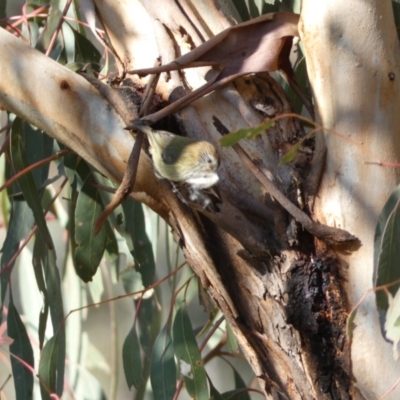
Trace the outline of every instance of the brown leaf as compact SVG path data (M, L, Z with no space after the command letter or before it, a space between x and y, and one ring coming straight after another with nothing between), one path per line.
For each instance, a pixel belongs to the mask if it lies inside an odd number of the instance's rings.
M297 26L299 18L298 14L288 13L284 12L264 15L260 17L236 26L230 28L222 32L209 41L214 44L211 48L199 56L195 61L200 61L219 64L224 67L219 79L227 77L235 77L251 73L270 71L274 71L290 65L289 56L293 36L298 36L298 31ZM204 45L202 45L195 50L201 51Z
M130 74L137 74L141 76L192 67L208 65L220 70L218 76L200 88L160 111L145 118L153 123L187 105L198 98L224 85L237 77L253 73L283 70L289 78L294 76L289 57L293 37L298 35L298 27L299 15L294 13L282 12L263 15L250 21L228 28L190 52L168 64L160 67L129 71Z

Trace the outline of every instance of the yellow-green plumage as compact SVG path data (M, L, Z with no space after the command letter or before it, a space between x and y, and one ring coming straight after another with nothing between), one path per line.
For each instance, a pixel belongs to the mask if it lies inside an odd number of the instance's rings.
M155 131L141 121L136 121L135 126L144 132L148 137L150 145L150 151L157 174L161 177L176 182L185 182L190 184L196 190L203 189L213 186L218 180L218 176L216 172L218 166L219 160L218 154L214 146L210 143L176 135L166 131Z

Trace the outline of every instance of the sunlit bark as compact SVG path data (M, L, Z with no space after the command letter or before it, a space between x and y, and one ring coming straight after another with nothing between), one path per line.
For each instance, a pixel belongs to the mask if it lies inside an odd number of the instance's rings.
M375 227L381 210L389 195L399 181L398 170L366 163L379 161L396 162L400 161L400 147L398 129L400 122L399 104L400 96L398 81L400 77L400 63L398 39L390 0L374 0L332 1L304 0L300 31L305 50L308 70L315 100L317 121L343 136L328 133L324 134L328 150L327 164L315 210L318 219L328 224L344 228L357 236L362 241L362 247L349 255L340 255L348 264L346 289L352 307L356 304L365 292L373 286L373 243ZM358 311L351 349L352 368L358 386L365 397L371 399L379 398L393 385L400 375L400 365L394 361L391 344L384 341L381 335L373 292L363 302ZM398 399L400 393L400 387L386 398Z

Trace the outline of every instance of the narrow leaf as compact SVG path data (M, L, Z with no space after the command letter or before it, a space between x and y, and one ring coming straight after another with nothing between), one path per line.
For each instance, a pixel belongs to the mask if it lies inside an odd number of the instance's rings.
M146 233L146 224L142 203L129 200L122 204L125 215L125 221L132 221L124 226L131 235L133 246L133 253L135 261L135 269L142 275L143 285L146 287L150 285L154 282L155 268L155 263L152 245Z
M224 400L251 400L247 389L236 389L234 390L233 390L225 392L221 395Z
M241 376L234 367L233 369L234 374L235 388L238 389L246 389L247 387L247 386ZM245 392L246 397L243 397L243 400L250 400L250 397L248 392Z
M175 354L179 362L180 370L182 376L185 382L186 388L190 396L198 400L207 400L209 397L207 382L207 376L195 337L195 335L190 320L185 307L181 306L178 310L175 317L173 328L173 338Z
M151 359L150 375L152 390L153 388L153 398L159 400L171 400L175 392L176 378L176 367L174 357L174 352L170 333L167 325L165 325L157 337L154 344Z
M353 336L354 326L355 328L354 322L357 312L358 309L356 307L350 314L347 320L346 329L346 334L350 341L352 340Z
M8 332L8 336L13 339L13 343L10 346L10 353L20 359L20 361L14 357L11 357L12 372L13 372L16 397L17 400L32 399L33 393L33 373L21 363L21 360L27 364L33 368L34 364L33 350L25 327L13 303L10 302L7 319Z
M58 1L52 1L50 5L49 13L46 19L46 24L44 32L41 36L40 40L37 44L37 49L43 52L45 52L47 49L55 32L58 27L59 22L62 17L62 13L58 6L59 6ZM59 52L54 55L54 46L51 56L53 59L57 59Z
M10 219L6 237L3 245L1 261L2 267L8 264L19 247L20 241L26 237L34 223L34 219L32 211L24 200L19 200L13 199L12 203L12 207L10 215ZM9 274L4 272L0 275L1 285L0 292L1 290L0 306L3 306L7 288L9 276ZM0 314L0 321L1 319L1 312Z
M5 19L7 14L6 15L7 0L0 0L0 20ZM0 26L4 27L6 26L6 22L5 21L0 23Z
M239 351L239 347L235 336L228 322L226 322L227 341L227 345L230 352L233 353L238 353Z
M81 62L86 63L95 64L99 65L101 57L100 53L90 40L89 40L71 26L71 28L74 34L75 40L75 62Z
M142 363L140 351L140 345L135 326L133 326L126 337L124 342L122 351L123 359L123 364L125 376L129 390L133 386L137 389L143 381L142 372Z
M398 186L389 197L382 211L376 227L374 241L374 286L389 285L400 278L400 270L399 266L400 254L400 186ZM382 314L381 317L381 324L383 323L383 319L389 306L387 295L382 291L376 291L376 300L378 308ZM400 284L388 286L388 290L394 295L400 286Z
M41 253L46 250L41 247L37 238L34 246L32 263L34 270L36 282L39 290L42 294L43 301L44 303L39 318L39 346L42 350L44 342L49 306L47 290L45 283L44 275L40 258L41 258Z
M263 123L255 127L245 128L237 130L239 131L232 132L224 136L220 140L220 145L223 147L227 147L232 146L238 142L243 139L252 139L257 136L261 134L266 130L267 130L274 125L274 121L272 120Z
M232 367L234 374L235 388L237 389L230 391L226 392L222 394L222 397L227 400L251 400L247 387L245 383L236 369Z
M306 61L305 57L302 57L300 61L297 64L295 68L295 73L296 79L303 93L308 93L307 88L308 79ZM297 95L290 86L287 92L290 104L292 105L294 112L301 115L302 114L303 104ZM298 52L301 53L299 46L298 48Z
M291 162L295 159L298 153L300 147L303 141L302 140L300 141L294 145L290 151L283 155L279 163L279 167Z
M63 304L61 290L61 282L58 268L56 262L56 256L54 250L49 250L45 247L42 239L39 236L35 242L35 254L37 258L36 261L40 261L42 267L46 285L51 319L53 331L57 333L57 359L53 365L52 373L57 378L55 392L61 397L63 390L63 384L65 364L65 350L66 352Z
M213 400L224 400L224 398L213 385L211 380L209 378L208 380L210 388L210 399Z
M50 340L47 341L42 351L39 366L40 387L42 398L42 400L51 400L51 394L57 392L57 383L58 379L57 375L58 369L57 369L59 346L57 339L57 336L53 336Z
M32 174L28 172L23 175L18 180L21 189L25 199L29 206L32 210L35 218L35 221L39 228L48 247L52 250L53 246L52 239L45 220L41 203L41 196L39 195L37 187L33 178ZM11 143L11 154L13 165L17 173L18 172L26 168L28 164L25 153L23 149L22 130L24 129L22 121L18 118L16 118L13 123Z
M75 237L76 247L74 257L74 263L77 274L84 282L90 281L96 272L104 253L106 245L107 233L105 227L100 231L98 235L94 235L94 223L104 208L99 190L91 184L92 177L88 175L78 195L75 213Z

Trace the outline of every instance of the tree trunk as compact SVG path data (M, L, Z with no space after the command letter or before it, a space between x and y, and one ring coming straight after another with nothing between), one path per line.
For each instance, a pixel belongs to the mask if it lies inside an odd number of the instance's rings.
M361 240L362 246L357 252L339 255L347 265L345 286L351 308L355 306L365 292L373 286L373 244L375 228L383 206L399 180L398 170L366 163L379 161L399 162L400 151L398 129L400 121L398 109L400 97L397 81L400 76L400 63L397 32L395 27L391 2L378 0L331 1L305 0L303 4L300 32L306 55L308 72L316 105L317 122L332 131L324 134L328 152L326 167L315 209L316 216L322 222L348 230ZM352 370L362 394L369 399L380 398L400 377L400 365L394 363L391 344L384 341L381 334L373 291L361 304L357 314L351 349ZM387 398L399 398L400 388L396 388Z
M375 398L389 388L396 374L392 365L389 346L382 341L372 298L363 304L352 348L352 361L345 331L347 312L372 282L372 238L379 211L396 181L393 171L363 164L370 151L385 160L396 161L394 100L387 97L397 95L394 83L387 77L391 71L398 77L395 29L390 26L393 19L388 1L369 2L370 12L363 20L369 38L358 37L353 26L345 23L352 15L345 4L337 15L330 10L330 2L305 1L302 17L302 29L319 120L325 126L343 134L352 133L351 138L365 147L356 146L335 135L327 135L328 161L316 210L319 221L342 227L361 238L364 247L345 258L338 248L330 247L301 227L259 180L255 172L262 171L289 200L299 208L297 197L298 182L306 187L316 162L300 154L294 163L278 167L280 155L304 134L299 123L289 117L279 121L266 133L252 141L242 141L239 149L220 148L222 164L219 170L221 199L216 212L188 208L177 199L169 184L154 178L150 159L143 151L133 195L163 217L170 225L188 260L206 289L225 315L257 377L266 397L277 399L320 399ZM36 125L71 148L112 179L120 181L134 141L123 128L125 123L90 84L1 30L0 39L5 48L0 63L0 100L4 107ZM152 66L159 55L166 64L228 27L237 16L233 9L212 1L176 2L164 1L162 9L153 1L109 1L95 1L99 18L106 29L118 60L119 72ZM216 143L224 132L259 124L269 117L260 111L260 106L273 107L274 117L290 111L289 103L282 89L267 74L240 79L184 108L177 116L178 125L191 136L205 138ZM157 91L164 100L174 101L191 88L195 89L204 83L205 68L162 74ZM375 198L360 186L372 180L376 183ZM372 353L361 353L365 345L371 352L378 341L381 347ZM391 380L385 384L382 373L390 369ZM127 78L142 86L144 82L133 75ZM332 216L332 204L339 204L341 208ZM348 62L345 73L341 70L343 56ZM255 168L245 168L244 159L251 161ZM373 373L371 366L380 359L381 363ZM358 1L351 1L361 9L368 9ZM317 152L324 153L318 138ZM353 380L351 360L358 383ZM362 365L367 365L372 370L362 371ZM321 8L317 19L312 12ZM346 98L350 86L352 100ZM338 90L346 82L346 89Z

